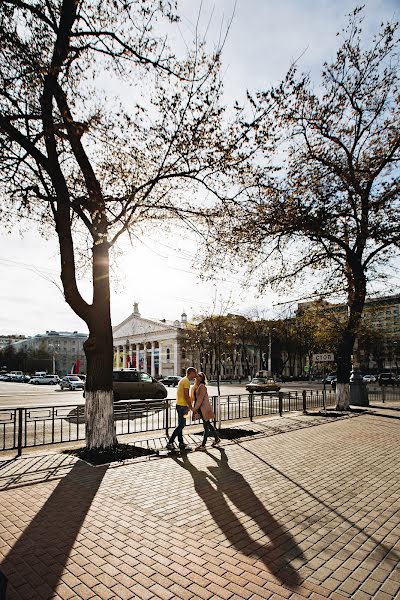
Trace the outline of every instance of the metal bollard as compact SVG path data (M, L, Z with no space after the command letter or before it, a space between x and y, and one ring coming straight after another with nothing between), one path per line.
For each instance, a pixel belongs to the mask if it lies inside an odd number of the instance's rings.
M253 419L253 398L254 398L253 394L250 394L249 397L249 414L250 420L252 423Z

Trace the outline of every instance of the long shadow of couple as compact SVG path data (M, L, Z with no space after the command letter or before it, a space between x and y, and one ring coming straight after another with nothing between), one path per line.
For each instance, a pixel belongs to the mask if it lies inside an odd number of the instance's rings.
M225 449L219 448L220 457L207 452L208 456L214 460L216 464L207 468L207 472L196 468L193 463L189 461L187 454L183 454L181 458L173 457L174 461L190 473L193 479L195 490L204 503L214 521L231 545L243 554L249 557L258 558L279 581L292 588L298 587L302 581L299 575L289 561L294 558L303 559L303 553L288 530L278 523L265 507L246 480L240 473L229 466ZM258 526L259 532L252 535L258 535L259 542L253 538L228 504L227 499L241 512L251 518L253 523L248 524L252 531L257 529L254 524Z

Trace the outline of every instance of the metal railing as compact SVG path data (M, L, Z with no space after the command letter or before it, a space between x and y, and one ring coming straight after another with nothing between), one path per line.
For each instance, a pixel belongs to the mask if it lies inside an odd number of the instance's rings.
M79 441L85 439L85 430L84 405L72 405L5 408L0 409L0 451L17 449L19 456L23 447L32 447L58 443ZM294 411L305 411L324 406L323 390L304 390L302 392L226 395L218 397L213 395L210 399L216 414L221 422L245 419L252 420L257 417L284 413ZM153 401L142 401L120 402L114 404L114 417L117 436L139 433L164 430L167 437L177 424L177 415L171 400L155 400ZM335 405L335 394L330 390L326 392L325 405ZM200 421L193 421L191 412L188 414L187 425L198 425Z
M368 398L370 403L379 402L385 403L386 402L400 402L400 389L392 387L387 386L383 386L378 389L368 389Z

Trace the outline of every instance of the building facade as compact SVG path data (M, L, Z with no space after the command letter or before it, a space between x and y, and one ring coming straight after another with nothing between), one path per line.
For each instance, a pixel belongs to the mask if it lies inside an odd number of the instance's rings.
M52 358L56 374L63 375L72 372L73 369L80 373L86 373L86 360L83 345L89 334L75 332L67 332L50 330L43 334L37 334L16 342L12 345L17 353L19 350L32 351L46 351Z
M172 375L183 375L191 359L182 348L182 335L187 323L187 315L183 312L180 320L172 321L143 318L139 311L138 303L134 303L133 311L123 322L113 327L114 369L131 368L150 373L153 377Z
M358 359L364 371L398 371L400 354L400 294L390 295L366 299L359 331L360 344L356 339L355 351L359 353ZM347 305L339 304L319 303L325 313L333 315L339 322L345 320L347 316ZM376 332L379 336L379 341L371 351L363 347L362 340L363 335ZM298 305L297 314L304 313L308 308L313 306L313 302L306 302Z
M14 344L15 342L20 341L26 339L26 336L22 335L2 335L4 336L0 336L0 350L10 344Z

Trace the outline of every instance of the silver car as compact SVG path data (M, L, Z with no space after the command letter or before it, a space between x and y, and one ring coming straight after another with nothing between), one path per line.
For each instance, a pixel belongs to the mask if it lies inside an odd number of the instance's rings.
M74 391L78 389L83 390L84 388L84 381L77 376L75 375L67 375L69 376L65 376L61 379L60 384L61 390L68 389L71 391Z
M39 385L49 385L54 384L52 385L59 383L60 379L57 374L46 374L44 375L32 377L29 381L30 384Z

